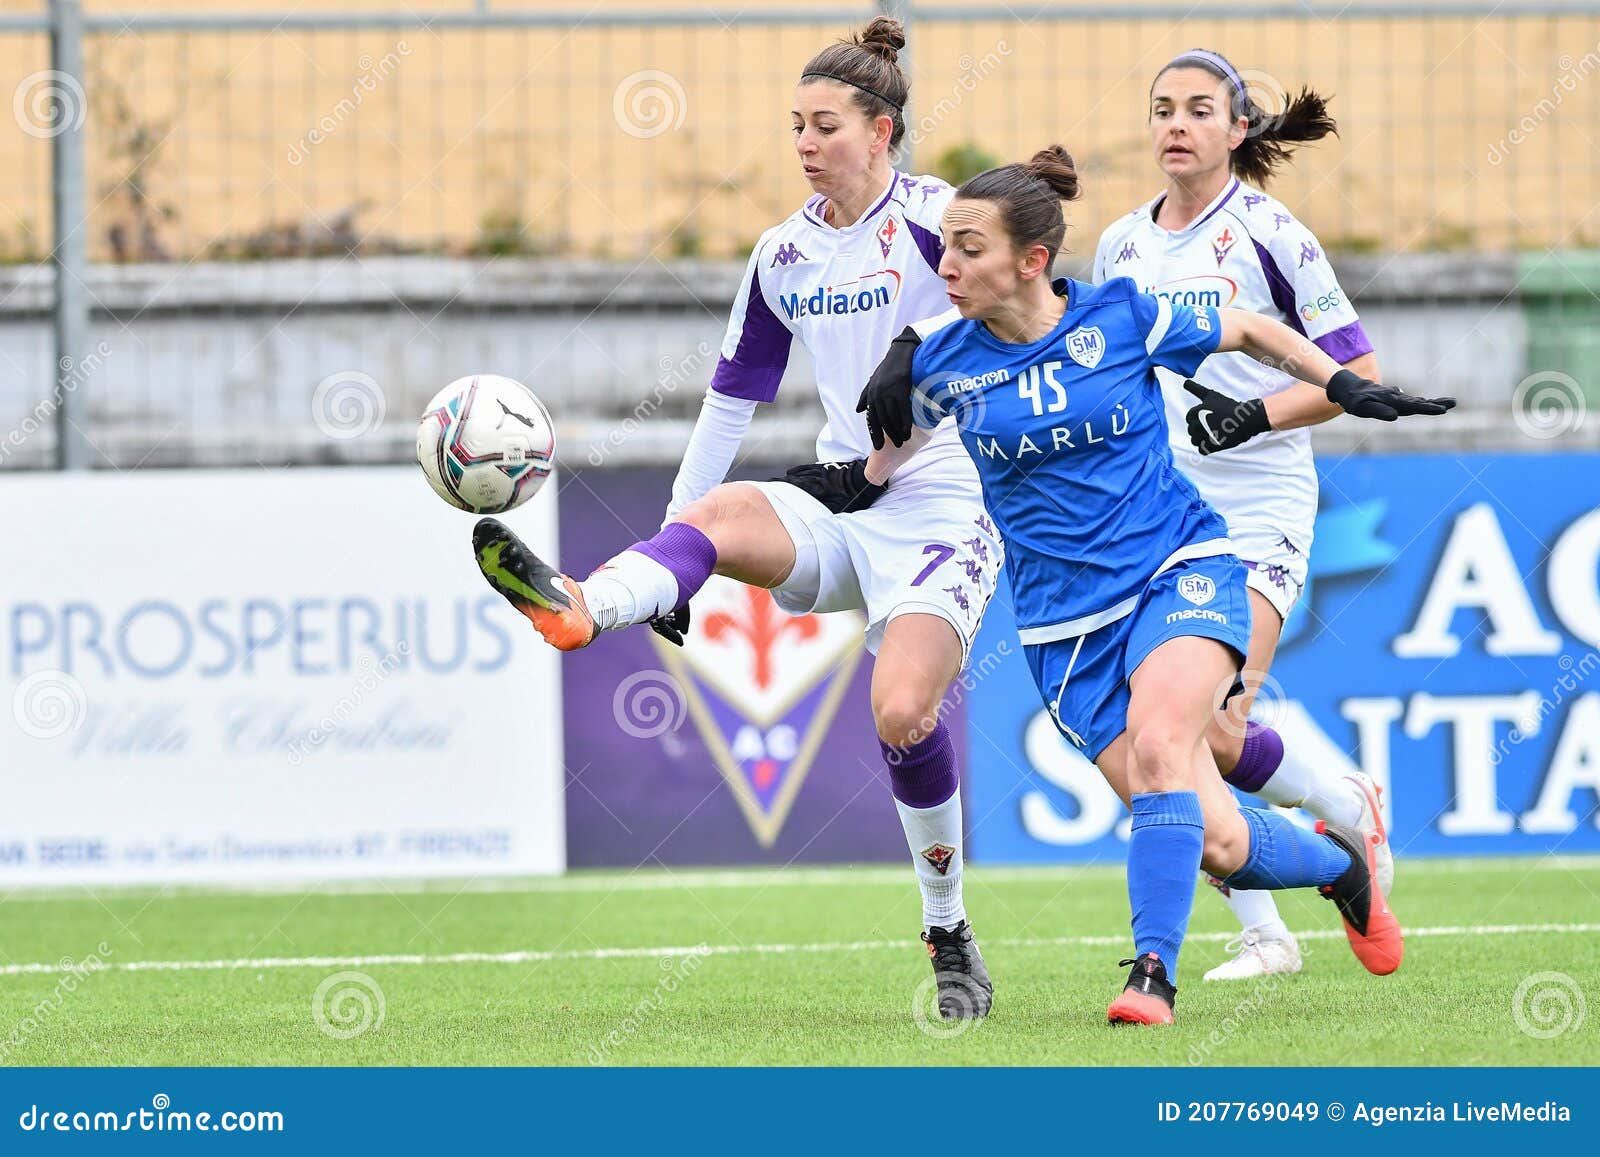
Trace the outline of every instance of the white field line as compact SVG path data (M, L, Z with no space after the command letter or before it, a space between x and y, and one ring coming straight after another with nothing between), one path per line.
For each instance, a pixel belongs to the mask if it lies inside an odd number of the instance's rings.
M545 877L439 877L320 881L309 879L200 884L134 885L22 886L0 894L0 902L63 901L100 896L180 898L198 896L276 895L285 893L321 895L500 894L541 894L834 886L908 886L913 874L901 866L876 864L871 866L703 869L679 870L652 868L629 874L604 872ZM1600 855L1557 855L1534 858L1499 857L1420 859L1400 859L1400 875L1448 875L1507 870L1524 874L1539 871L1600 871ZM1098 873L1122 875L1126 865L1116 862L1070 865L967 868L966 883L973 887L1003 883L1059 883Z
M351 956L242 958L236 959L123 961L92 967L64 961L44 963L17 963L0 966L0 976L55 973L60 971L103 972L221 971L308 968L357 968L395 965L522 964L558 961L832 953L883 950L913 951L911 941L878 939L847 942L597 948L551 951L517 951L504 953L394 954ZM1456 936L1503 936L1542 933L1580 934L1600 932L1600 923L1420 927L1406 930L1407 939ZM984 940L985 947L1032 948L1128 948L1129 936L1117 935ZM1297 931L1299 940L1327 940L1343 938L1343 930ZM1234 932L1189 934L1185 942L1222 942L1233 938Z

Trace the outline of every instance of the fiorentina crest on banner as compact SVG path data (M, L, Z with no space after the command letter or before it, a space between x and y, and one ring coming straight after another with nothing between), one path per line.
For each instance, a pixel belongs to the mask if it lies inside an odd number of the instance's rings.
M818 749L842 701L861 656L864 616L857 611L792 617L778 607L770 592L715 575L693 599L693 627L682 650L652 636L661 658L682 687L695 725L761 846L770 847L776 841Z

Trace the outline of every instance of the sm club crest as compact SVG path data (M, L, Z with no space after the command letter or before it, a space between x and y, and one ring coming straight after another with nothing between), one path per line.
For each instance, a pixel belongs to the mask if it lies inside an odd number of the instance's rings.
M718 576L711 579L694 598L695 626L682 649L651 636L661 659L685 691L689 712L705 745L761 847L775 844L822 742L849 687L861 653L864 617L858 612L789 616L777 606L770 592Z
M1190 574L1180 578L1177 587L1179 594L1188 601L1197 606L1201 606L1211 601L1215 594L1215 585L1212 579L1204 575Z
M1064 340L1068 354L1077 363L1087 369L1094 369L1102 358L1105 351L1105 341L1102 331L1097 327L1082 327L1066 334Z

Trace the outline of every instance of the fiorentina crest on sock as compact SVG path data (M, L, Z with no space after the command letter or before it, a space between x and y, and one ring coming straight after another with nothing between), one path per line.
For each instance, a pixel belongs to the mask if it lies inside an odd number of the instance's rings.
M790 616L778 607L770 592L714 575L694 597L694 626L682 650L651 636L661 658L684 689L696 727L762 848L775 844L822 740L839 707L860 658L865 617L856 612Z

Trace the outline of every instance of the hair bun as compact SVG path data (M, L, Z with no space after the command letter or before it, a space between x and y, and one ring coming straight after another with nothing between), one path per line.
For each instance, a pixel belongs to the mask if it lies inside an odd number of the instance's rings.
M1037 151L1023 167L1029 175L1046 183L1061 200L1068 201L1076 200L1080 192L1078 175L1071 155L1058 143Z
M857 44L890 63L896 62L899 52L907 43L902 23L892 18L880 16L872 20L854 39Z

